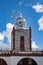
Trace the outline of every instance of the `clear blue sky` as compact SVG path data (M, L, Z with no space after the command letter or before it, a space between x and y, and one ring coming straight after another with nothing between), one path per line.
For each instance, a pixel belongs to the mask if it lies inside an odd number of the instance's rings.
M8 39L9 41L10 36L9 39L7 35L6 37L8 30L7 31L8 26L7 28L8 25L6 25L11 23L12 25L15 21L15 16L16 16L18 11L21 11L22 13L23 18L27 19L26 20L27 26L28 28L30 26L32 29L32 34L31 32L32 36L32 41L41 49L43 49L43 0L0 0L0 38L2 37L2 39L0 39L0 43L1 44L2 42L2 45L7 44L9 44ZM1 45L1 47L2 47L2 46Z

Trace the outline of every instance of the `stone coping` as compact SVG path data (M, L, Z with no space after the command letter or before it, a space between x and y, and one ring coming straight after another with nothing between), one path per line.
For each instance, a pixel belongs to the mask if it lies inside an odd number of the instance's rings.
M14 51L0 51L0 56L43 56L43 51L27 51L29 52L25 51L19 51L19 52L12 50Z

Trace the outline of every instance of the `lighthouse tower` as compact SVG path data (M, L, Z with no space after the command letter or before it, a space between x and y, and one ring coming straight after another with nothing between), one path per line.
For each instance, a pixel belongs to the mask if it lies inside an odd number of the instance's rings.
M16 27L13 27L13 29L11 35L11 46L12 50L14 50L18 52L21 51L31 51L31 28L29 27L30 28L26 28L26 20L22 17L21 13L20 15L16 17L15 24Z

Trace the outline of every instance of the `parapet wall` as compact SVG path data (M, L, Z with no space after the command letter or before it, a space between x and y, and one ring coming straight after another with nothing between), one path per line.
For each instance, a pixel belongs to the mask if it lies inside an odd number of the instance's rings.
M23 52L17 52L13 50L14 51L0 51L0 56L43 56L43 51L35 51Z

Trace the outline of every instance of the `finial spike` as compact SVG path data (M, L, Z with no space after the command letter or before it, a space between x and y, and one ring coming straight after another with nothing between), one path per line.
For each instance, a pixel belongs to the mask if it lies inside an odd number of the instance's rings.
M18 13L21 17L22 15L22 14L19 10Z

